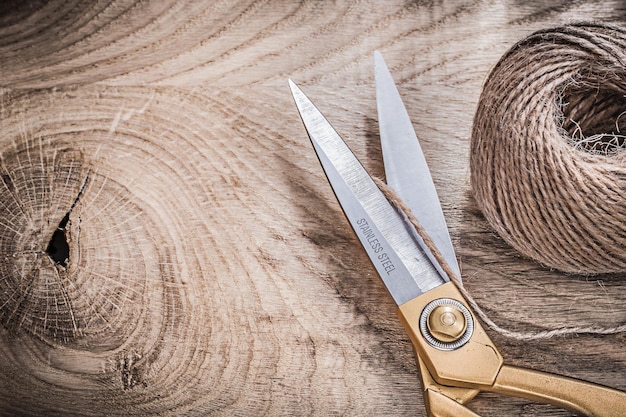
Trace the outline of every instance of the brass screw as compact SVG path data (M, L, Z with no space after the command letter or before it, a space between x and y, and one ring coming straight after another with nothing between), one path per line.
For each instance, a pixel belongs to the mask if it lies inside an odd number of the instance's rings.
M436 307L430 312L427 323L430 334L441 342L448 343L453 342L462 337L467 328L467 323L463 312L456 306L448 304L444 304Z

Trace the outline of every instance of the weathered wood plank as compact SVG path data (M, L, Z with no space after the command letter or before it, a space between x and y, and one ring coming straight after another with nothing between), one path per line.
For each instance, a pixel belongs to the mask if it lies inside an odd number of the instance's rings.
M487 72L513 43L537 29L585 19L626 24L626 12L621 1L364 2L266 1L260 2L104 1L31 3L32 8L2 6L0 20L0 148L2 220L0 224L0 412L6 415L425 415L411 346L395 315L395 307L349 228L317 162L289 94L286 79L291 76L321 108L373 175L382 176L373 83L373 50L381 50L398 84L432 169L469 290L499 324L518 330L567 325L623 323L625 316L624 276L600 276L589 279L549 271L519 256L492 233L472 201L467 157L473 113ZM580 336L521 343L491 333L509 363L552 371L626 389L625 336ZM471 407L484 415L571 415L565 410L481 393ZM52 264L45 253L52 233L75 200L66 232L71 250L67 270Z

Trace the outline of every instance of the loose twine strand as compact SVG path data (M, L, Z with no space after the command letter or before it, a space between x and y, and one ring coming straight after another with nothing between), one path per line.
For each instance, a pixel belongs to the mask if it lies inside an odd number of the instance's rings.
M488 327L502 335L513 339L526 341L531 340L547 339L557 336L561 336L571 334L600 334L605 335L626 332L626 324L613 327L585 326L566 327L532 332L523 332L510 330L502 327L495 323L479 305L474 298L464 286L461 279L449 265L431 238L412 211L397 194L395 191L379 178L373 177L373 180L386 197L395 207L406 215L408 221L414 228L443 270L457 287L474 311Z

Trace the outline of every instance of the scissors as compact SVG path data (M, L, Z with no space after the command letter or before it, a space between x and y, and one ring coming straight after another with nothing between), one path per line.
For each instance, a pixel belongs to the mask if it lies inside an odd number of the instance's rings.
M611 417L626 416L626 392L568 377L507 365L498 350L472 312L468 303L450 275L456 274L460 282L459 268L441 207L426 161L399 93L380 53L375 52L375 72L378 118L387 185L404 201L405 210L390 201L381 184L371 177L329 122L293 81L289 80L291 91L310 140L343 211L371 261L398 307L398 315L412 341L420 372L427 414L433 417L479 417L465 405L482 390L549 403L586 415ZM422 232L408 218L407 207L420 222Z

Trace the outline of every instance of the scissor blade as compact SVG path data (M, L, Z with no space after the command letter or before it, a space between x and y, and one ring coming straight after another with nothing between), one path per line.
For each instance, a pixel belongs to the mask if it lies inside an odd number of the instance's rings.
M375 67L376 91L379 125L386 179L388 184L410 208L439 250L446 262L460 279L460 270L434 184L422 150L405 107L389 71L380 53L375 51ZM435 260L431 258L435 265L439 266Z
M404 219L389 202L342 139L321 113L296 85L290 80L290 87L303 122L326 175L345 214L380 276L397 304L400 305L431 289L438 287L444 282L412 236Z

